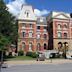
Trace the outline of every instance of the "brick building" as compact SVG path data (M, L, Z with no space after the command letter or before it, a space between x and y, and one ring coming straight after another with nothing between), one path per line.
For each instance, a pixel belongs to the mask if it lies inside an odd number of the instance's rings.
M69 13L59 12L50 12L47 17L36 17L33 10L32 6L28 5L23 5L20 13L18 19L18 32L19 36L18 41L18 51L21 50L26 51L24 52L31 51L40 51L51 50L61 48L59 49L66 47L67 49L71 49L72 47L72 19Z
M43 51L45 48L45 51L48 47L48 40L47 25L46 18L44 17L36 17L33 10L32 6L28 5L24 5L22 8L22 9L18 18L18 32L19 36L18 41L18 52L20 50L27 51L25 52L30 51Z
M64 48L71 49L72 47L71 45L72 41L72 25L71 27L72 24L70 14L62 12L52 12L48 15L47 20L48 27L49 39L49 43L48 48L52 50L53 49Z

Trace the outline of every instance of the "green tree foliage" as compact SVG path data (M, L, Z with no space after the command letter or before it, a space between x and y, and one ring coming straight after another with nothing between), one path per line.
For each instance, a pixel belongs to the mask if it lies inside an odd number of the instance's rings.
M8 9L3 1L4 0L0 0L0 33L1 33L6 37L7 37L12 44L16 44L17 40L17 26L16 19L12 14L8 12Z
M7 48L9 45L9 40L4 36L0 33L0 51L4 51L8 49Z

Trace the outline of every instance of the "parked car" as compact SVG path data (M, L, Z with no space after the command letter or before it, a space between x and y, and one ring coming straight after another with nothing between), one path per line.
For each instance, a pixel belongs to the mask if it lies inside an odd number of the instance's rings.
M41 52L39 52L37 59L37 61L45 61L45 54Z
M59 58L59 53L51 53L49 57L52 58Z
M7 68L8 67L7 63L3 63L2 66L2 68Z
M49 50L45 52L45 56L47 59L52 58L54 58L56 54L56 57L58 55L58 51L54 50Z
M68 59L72 59L72 50L68 50L66 53L66 58Z

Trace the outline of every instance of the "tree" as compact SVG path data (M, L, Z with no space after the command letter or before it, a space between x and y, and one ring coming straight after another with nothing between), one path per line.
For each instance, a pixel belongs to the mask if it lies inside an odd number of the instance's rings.
M8 9L3 1L4 0L0 0L0 33L1 33L8 38L10 42L16 44L15 42L17 42L17 28L16 19L12 14L8 12Z
M3 57L4 51L6 51L9 44L9 40L4 36L0 33L0 48L1 56L0 60L1 58L0 70L1 72L1 67L3 63Z

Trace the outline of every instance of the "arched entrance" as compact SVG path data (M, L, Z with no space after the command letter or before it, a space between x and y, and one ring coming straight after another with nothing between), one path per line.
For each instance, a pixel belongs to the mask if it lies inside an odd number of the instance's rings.
M62 45L63 47L62 42L58 42L58 51L61 52L62 52Z
M61 48L62 46L62 42L58 42L58 48Z
M67 52L68 48L68 42L64 42L64 48Z

